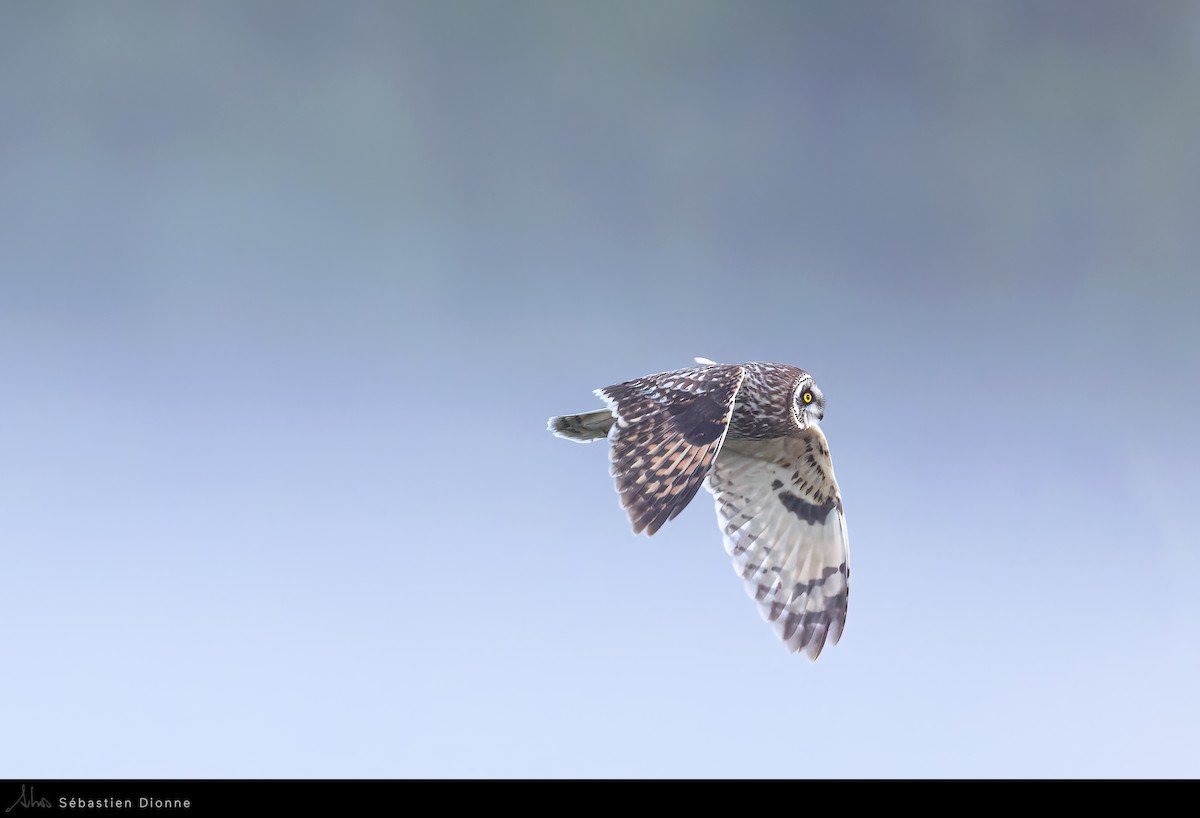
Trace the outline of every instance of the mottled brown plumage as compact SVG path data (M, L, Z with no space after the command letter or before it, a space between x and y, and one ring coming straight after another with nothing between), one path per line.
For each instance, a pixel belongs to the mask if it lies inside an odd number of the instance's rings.
M688 504L699 489L728 430L734 398L745 377L741 367L694 367L658 376L642 378L598 390L618 420L610 435L612 472L622 503L631 517L635 533L645 530L650 536Z

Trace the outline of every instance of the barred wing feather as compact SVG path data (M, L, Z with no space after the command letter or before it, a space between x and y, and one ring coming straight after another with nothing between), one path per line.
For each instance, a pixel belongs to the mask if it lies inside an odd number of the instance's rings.
M848 606L848 540L840 496L825 437L818 427L812 426L787 437L764 440L727 440L707 479L706 486L715 498L718 521L736 571L745 580L747 592L758 601L763 618L770 621L790 652L804 651L815 660L826 643L835 644L842 633Z

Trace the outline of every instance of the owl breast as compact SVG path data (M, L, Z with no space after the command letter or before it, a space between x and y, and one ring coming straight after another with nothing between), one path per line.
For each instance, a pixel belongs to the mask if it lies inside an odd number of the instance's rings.
M728 439L770 439L785 436L798 428L792 412L793 391L797 382L805 373L798 368L782 364L764 363L745 364L746 377L737 395L729 426Z

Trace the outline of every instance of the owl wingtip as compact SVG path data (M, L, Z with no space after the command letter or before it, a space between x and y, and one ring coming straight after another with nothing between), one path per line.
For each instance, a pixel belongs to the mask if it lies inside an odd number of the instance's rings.
M698 364L703 365L718 365L717 362L707 358L701 357L694 357L694 361Z

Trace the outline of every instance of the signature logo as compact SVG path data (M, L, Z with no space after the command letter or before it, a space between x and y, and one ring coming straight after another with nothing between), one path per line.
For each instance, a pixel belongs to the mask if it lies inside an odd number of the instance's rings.
M24 808L38 807L43 808L52 808L52 803L45 798L34 798L34 788L30 786L27 795L25 785L22 785L20 797L11 805L5 810L5 814L11 812L15 807L20 806Z

